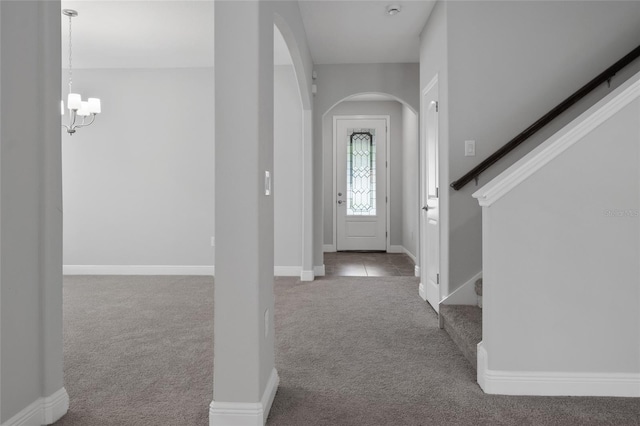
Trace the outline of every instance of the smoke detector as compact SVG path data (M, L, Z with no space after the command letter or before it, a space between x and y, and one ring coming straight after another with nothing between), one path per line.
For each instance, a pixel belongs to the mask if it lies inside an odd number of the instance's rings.
M395 5L388 5L387 8L387 13L389 16L393 16L399 13L400 13L401 9L400 5L393 4Z

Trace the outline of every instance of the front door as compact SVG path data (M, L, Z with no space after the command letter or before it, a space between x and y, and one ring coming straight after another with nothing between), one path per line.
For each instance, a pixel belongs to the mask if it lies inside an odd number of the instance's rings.
M440 294L440 233L439 210L438 137L438 91L437 78L428 86L423 93L421 113L423 118L422 123L421 164L421 201L422 205L421 218L420 260L421 268L421 289L425 294L426 299L437 312L439 310Z
M358 119L334 117L334 124L336 155L335 167L336 173L335 197L336 209L336 247L337 251L354 250L379 250L386 251L387 232L386 225L386 162L387 118L366 118Z

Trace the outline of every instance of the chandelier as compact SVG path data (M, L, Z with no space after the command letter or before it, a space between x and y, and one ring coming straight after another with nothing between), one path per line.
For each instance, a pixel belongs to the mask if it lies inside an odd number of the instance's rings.
M69 91L67 99L67 107L69 110L69 120L68 124L62 124L70 135L73 135L77 129L91 125L94 121L97 114L101 112L101 104L99 98L88 98L87 101L82 101L81 95L72 91L72 18L78 16L78 12L71 9L63 9L62 14L69 17L69 78L68 83ZM64 101L61 101L61 114L64 115ZM87 117L91 118L87 122Z

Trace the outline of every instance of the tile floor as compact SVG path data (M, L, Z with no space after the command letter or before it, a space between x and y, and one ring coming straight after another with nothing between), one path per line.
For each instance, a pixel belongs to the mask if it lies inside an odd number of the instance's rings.
M405 254L393 253L363 252L328 252L324 254L325 274L328 276L369 276L373 277L392 276L414 276L415 265L412 259Z

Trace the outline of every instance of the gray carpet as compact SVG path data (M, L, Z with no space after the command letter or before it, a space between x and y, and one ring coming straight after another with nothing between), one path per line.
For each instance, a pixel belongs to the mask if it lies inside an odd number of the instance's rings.
M268 421L270 425L640 425L640 400L627 398L513 397L484 395L475 382L475 372L445 332L438 327L436 314L417 296L417 280L409 277L361 278L332 277L305 284L291 278L276 279L276 362L281 381ZM65 277L65 381L71 400L70 411L57 425L206 425L212 390L213 283L210 279L194 277Z

